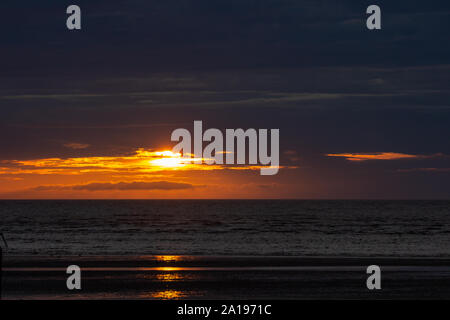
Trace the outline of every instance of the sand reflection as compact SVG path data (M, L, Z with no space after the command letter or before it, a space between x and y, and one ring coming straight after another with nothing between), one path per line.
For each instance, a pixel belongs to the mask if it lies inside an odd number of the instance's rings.
M181 256L171 255L158 255L160 256L155 256L156 260L160 262L174 262L182 260L182 258Z
M157 280L164 282L178 281L185 280L186 278L183 274L179 273L162 273L156 275Z
M176 290L166 290L164 291L160 291L152 293L150 293L150 297L157 299L167 299L165 300L173 299L177 299L186 296L186 293Z

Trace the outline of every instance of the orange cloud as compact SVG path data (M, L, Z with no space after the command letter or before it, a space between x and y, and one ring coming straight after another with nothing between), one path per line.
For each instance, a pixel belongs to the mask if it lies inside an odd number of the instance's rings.
M260 170L269 166L241 165L217 165L195 164L194 162L198 160L205 160L207 159L189 158L184 158L181 154L168 151L151 151L140 148L133 155L125 156L95 157L55 158L50 158L27 160L8 160L0 162L0 174L40 174L53 175L57 174L70 175L77 175L91 173L146 174L165 171L194 170L221 170L225 169L242 170Z
M249 165L210 165L192 163L199 159L191 158L183 158L181 154L174 153L170 151L158 151L143 149L137 149L134 153L121 156L94 156L63 158L55 157L25 160L5 160L0 162L0 198L50 198L59 198L63 199L76 198L164 198L168 197L185 198L195 198L244 197L244 193L237 192L236 185L240 185L252 178L244 173L255 173L254 178L258 178L260 169L269 166ZM255 186L245 189L245 194L249 197L258 197L265 189ZM295 167L280 167L278 168L295 168Z
M410 159L418 159L431 158L435 157L444 156L442 154L428 155L417 155L400 153L388 152L381 152L379 153L348 153L330 154L326 154L326 156L331 157L343 157L350 161L357 161L380 160L389 160Z
M78 185L71 185L67 186L63 185L52 185L40 186L29 189L35 191L46 191L69 190L80 190L93 191L116 190L174 190L191 189L199 186L194 185L187 183L181 183L165 181L156 181L152 182L138 181L133 182L104 183L93 183Z

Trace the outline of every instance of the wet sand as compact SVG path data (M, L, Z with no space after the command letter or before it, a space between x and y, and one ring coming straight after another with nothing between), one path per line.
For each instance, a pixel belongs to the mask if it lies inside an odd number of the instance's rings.
M370 258L288 257L208 256L139 256L31 257L5 256L3 268L3 299L10 299L412 299L450 299L450 259L408 258ZM66 286L66 268L72 264L80 266L82 273L82 290L69 291ZM366 267L373 264L379 265L382 271L381 290L371 291L366 288Z

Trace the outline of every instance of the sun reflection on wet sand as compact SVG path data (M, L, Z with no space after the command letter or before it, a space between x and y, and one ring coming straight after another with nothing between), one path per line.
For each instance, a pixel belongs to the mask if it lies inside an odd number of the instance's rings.
M178 273L160 273L162 274L157 274L156 277L159 281L167 282L179 280L184 280L185 278L182 274Z
M164 283L176 281L181 281L185 279L182 273L173 271L179 271L183 268L175 267L169 267L167 266L163 267L157 267L153 270L163 271L155 276L157 280ZM166 290L155 292L149 293L150 298L167 300L175 299L179 299L187 296L187 293L180 290L174 290L166 289ZM159 255L155 257L156 261L163 263L167 263L178 262L183 260L181 256L173 255Z
M168 271L166 272L175 271L181 271L185 268L177 267L157 267L153 268L153 270L160 271Z
M155 256L156 260L162 262L173 262L180 261L182 260L181 256L171 255L158 255L160 256Z
M186 296L186 295L184 292L175 290L164 290L166 291L161 291L150 293L150 297L152 298L161 299L177 299Z

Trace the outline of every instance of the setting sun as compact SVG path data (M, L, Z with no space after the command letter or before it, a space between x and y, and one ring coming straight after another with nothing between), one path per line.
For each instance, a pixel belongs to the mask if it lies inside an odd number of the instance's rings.
M183 167L185 164L182 157L180 153L174 153L171 151L162 151L160 152L155 152L155 155L160 156L161 156L161 158L152 160L148 162L153 166L156 166L172 168L179 167Z

